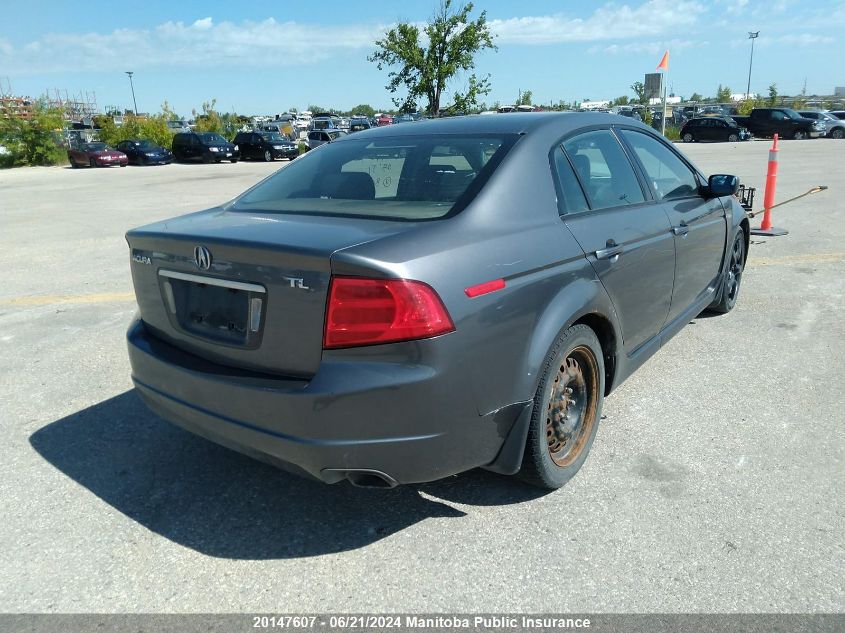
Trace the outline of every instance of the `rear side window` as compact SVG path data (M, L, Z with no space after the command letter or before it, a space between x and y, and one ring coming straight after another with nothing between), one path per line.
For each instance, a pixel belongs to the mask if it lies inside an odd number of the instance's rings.
M698 181L693 171L672 151L661 142L645 134L629 130L622 130L621 134L631 146L645 171L656 198L661 199L674 199L698 196Z
M555 169L557 179L559 204L561 213L571 214L588 210L588 205L586 199L567 157L561 148L556 148L554 153Z
M564 142L564 148L588 197L592 209L601 209L635 204L644 202L645 198L630 161L616 138L610 130L596 130L574 136Z
M319 151L304 155L236 200L231 207L235 210L304 214L375 217L408 220L436 219L460 210L472 199L515 141L517 135L466 136L450 135L389 137L372 140L357 140L354 136L322 146Z

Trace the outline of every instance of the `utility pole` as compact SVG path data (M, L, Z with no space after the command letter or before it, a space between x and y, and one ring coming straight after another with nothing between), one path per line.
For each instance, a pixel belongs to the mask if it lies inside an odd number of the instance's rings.
M759 31L755 32L748 32L748 37L751 41L751 50L749 66L748 79L746 94L746 99L750 99L750 85L753 61L754 41L759 35Z
M132 78L134 73L133 71L125 71L129 78L132 93L134 110L136 117L138 114L137 104L136 102L134 90L134 86Z

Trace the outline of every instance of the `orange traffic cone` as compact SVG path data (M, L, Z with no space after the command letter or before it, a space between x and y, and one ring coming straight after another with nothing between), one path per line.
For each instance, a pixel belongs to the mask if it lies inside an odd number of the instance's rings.
M771 210L774 206L778 168L778 134L776 133L773 138L773 144L769 152L769 157L765 191L764 196L764 216L760 227L751 229L750 233L753 235L766 236L779 236L788 234L787 230L780 228L773 227L771 220Z

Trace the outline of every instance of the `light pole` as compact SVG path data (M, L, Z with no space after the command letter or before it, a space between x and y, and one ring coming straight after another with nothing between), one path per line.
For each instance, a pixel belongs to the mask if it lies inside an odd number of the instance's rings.
M133 98L134 111L136 116L138 115L137 104L135 99L134 86L132 78L134 73L133 71L126 71L127 76L128 75Z
M746 94L746 99L750 99L750 86L752 67L753 62L754 40L758 37L760 32L748 32L748 37L751 41L751 51L749 65L748 80Z

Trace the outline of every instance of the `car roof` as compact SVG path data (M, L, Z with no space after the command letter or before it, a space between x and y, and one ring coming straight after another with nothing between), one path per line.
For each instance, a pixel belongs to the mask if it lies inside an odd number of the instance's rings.
M411 126L392 126L378 127L356 133L352 139L435 134L531 134L536 131L548 128L563 133L586 126L617 123L623 125L644 125L630 118L607 113L591 113L531 112L533 113L507 113L488 116L474 115L422 120Z

